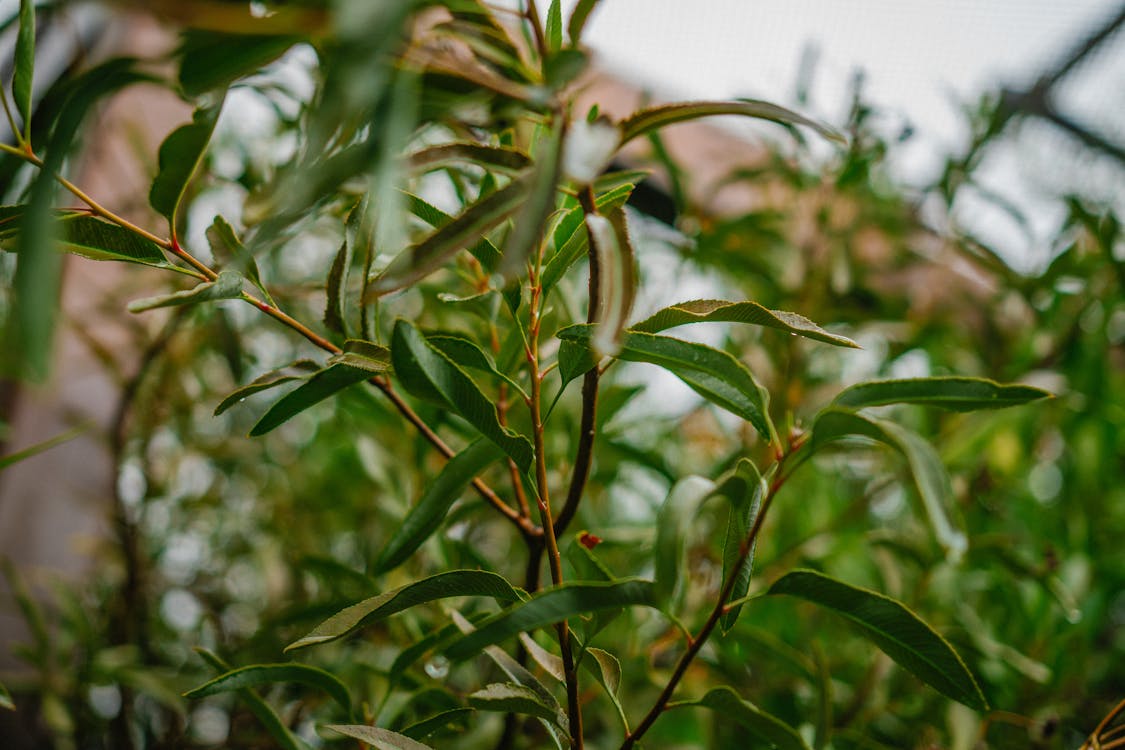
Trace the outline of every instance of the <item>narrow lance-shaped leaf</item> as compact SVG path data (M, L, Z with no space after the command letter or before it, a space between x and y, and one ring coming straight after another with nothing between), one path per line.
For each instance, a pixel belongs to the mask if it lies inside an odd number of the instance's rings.
M637 605L655 607L657 600L652 582L638 579L630 579L604 583L568 583L545 591L524 602L515 605L483 621L477 630L451 645L445 653L451 660L460 661L471 657L488 647L520 633L553 624L580 614Z
M724 686L710 690L703 698L696 701L681 702L670 704L669 708L700 706L713 710L726 721L733 721L780 750L811 750L799 732L781 720L743 699L731 688Z
M774 328L817 341L850 348L860 348L858 344L846 337L828 332L806 318L794 313L768 309L754 302L730 302L722 300L691 300L664 308L648 318L630 327L634 331L653 333L686 324L702 322L731 322L752 324Z
M771 442L776 442L776 435L768 416L768 393L756 382L748 369L729 353L700 344L660 335L638 332L626 332L618 359L655 364L674 374L707 400L749 421L761 435ZM588 346L593 331L589 325L579 324L559 331L557 336L565 342L570 341Z
M15 711L15 705L9 692L5 686L0 682L0 708Z
M392 356L395 372L405 388L415 396L431 401L461 416L487 438L503 449L523 471L528 469L532 459L532 448L528 440L500 424L496 409L470 377L446 356L428 344L420 332L409 321L399 320L395 325L392 342Z
M621 665L617 658L608 652L598 648L591 647L586 649L581 662L581 666L587 669L604 689L607 696L613 705L621 721L626 733L630 732L627 716L617 694L621 679Z
M370 370L337 362L316 373L305 382L273 404L250 431L250 436L255 437L266 434L303 411L347 388L369 379L373 375Z
M364 744L380 750L433 750L430 746L404 735L385 729L364 725L325 725L325 728L347 737L358 740Z
M843 143L845 139L837 131L788 109L768 102L745 99L747 100L687 102L658 106L639 111L621 122L623 144L635 138L668 125L710 116L735 115L767 120L789 125L802 125L812 129L827 139Z
M578 0L574 8L568 21L568 34L572 44L576 45L580 42L583 29L591 13L600 0Z
M323 320L325 327L334 332L340 334L346 334L345 310L344 306L347 269L351 259L350 242L345 238L336 254L330 268L326 283L326 299Z
M237 298L242 294L243 276L233 271L222 271L214 281L203 282L191 289L169 294L140 299L130 303L127 308L130 312L137 313L159 308L201 303L202 302Z
M314 373L320 370L320 366L312 360L305 359L297 361L285 367L272 370L263 374L246 385L237 389L224 398L215 409L213 415L218 416L246 398L256 393L296 380L306 379L310 373Z
M378 374L388 372L391 368L391 354L389 349L373 342L361 339L348 339L343 343L342 351L334 355L327 360L328 366L343 365L372 374Z
M272 297L261 280L259 268L255 259L235 234L233 227L221 216L216 215L212 224L206 231L206 235L215 257L225 262L233 262L236 270L245 275L258 290L262 292L267 302L274 304Z
M968 547L967 538L958 518L949 477L935 449L920 436L894 423L837 408L829 408L820 413L814 423L809 444L810 454L831 441L850 436L863 436L885 444L902 454L907 461L925 512L936 537L950 559L958 561Z
M129 262L167 269L183 270L168 263L161 247L153 242L119 226L84 213L64 210L55 212L61 232L59 245L60 249L88 259ZM26 204L10 206L0 206L0 241L17 235L21 220L29 208Z
M471 142L455 142L429 147L413 153L406 157L408 165L413 169L427 171L459 164L469 164L489 170L512 174L517 174L531 165L531 158L527 154L517 149L509 147L484 145Z
M407 206L411 213L437 229L453 221L453 217L416 195L404 191L407 201ZM477 242L467 248L469 253L473 255L486 271L492 272L499 264L501 257L501 253L494 243L486 237L482 236Z
M859 626L860 632L905 669L944 695L976 710L987 711L988 705L978 685L960 657L945 639L902 604L880 593L849 585L812 570L799 570L787 574L771 586L767 593L771 595L784 594L803 598L840 614Z
M548 52L553 54L559 51L562 46L562 21L561 0L551 0L548 10L545 25L545 36Z
M0 472L10 466L44 452L54 447L77 437L91 428L93 424L83 424L40 442L6 455L0 455Z
M346 608L323 622L307 635L286 647L287 651L338 639L363 624L375 622L419 604L447 598L465 596L487 596L503 602L520 600L520 592L511 586L502 576L484 571L461 570L443 573L394 589Z
M747 459L739 461L734 471L720 483L714 492L729 501L730 505L727 530L723 548L723 581L734 575L736 580L730 596L731 601L743 598L748 592L753 567L756 539L752 544L741 566L737 566L742 550L742 546L760 510L764 489L762 479L755 464ZM729 632L734 626L742 609L741 604L726 611L719 622L723 633Z
M506 652L496 645L485 647L483 653L491 659L504 673L514 683L529 689L535 693L541 703L553 708L557 716L564 716L565 712L553 694L526 668ZM558 748L562 750L564 744L559 727L553 720L541 719L542 724ZM475 628L466 618L456 611L451 611L451 618L459 631L466 635L473 633Z
M541 278L541 283L545 293L554 287L572 265L587 254L589 243L584 214L581 207L576 207L565 214L556 227L553 239L556 251L544 267ZM636 185L630 183L615 188L597 197L595 205L600 213L608 213L625 205Z
M266 701L261 698L255 691L249 688L243 688L237 691L239 696L246 704L248 708L262 724L273 739L277 741L282 750L309 750L309 746L302 740L290 731L283 721ZM200 647L194 649L216 672L225 673L230 671L231 667L217 655L212 652Z
M529 179L525 177L515 181L472 204L469 208L423 240L400 253L380 275L369 286L369 296L378 296L409 286L441 267L458 251L478 242L486 233L508 218L523 202L530 187Z
M347 687L334 675L318 668L296 663L253 665L232 670L184 693L187 698L201 698L225 692L235 691L280 682L292 682L323 691L347 712L351 712L351 699Z
M591 214L586 217L586 223L598 267L598 296L594 319L595 330L591 343L596 353L603 356L615 356L621 348L622 333L633 305L637 284L634 253L628 231L624 210L619 208L612 211L606 216Z
M655 572L653 590L661 606L666 607L672 600L680 579L680 572L684 565L685 542L687 531L698 508L715 488L714 482L699 476L688 476L677 482L672 488L658 511L656 524L657 530L654 552Z
M535 151L535 163L526 186L526 199L515 217L512 230L504 244L501 262L497 271L508 277L522 270L529 259L533 257L542 240L545 225L554 208L561 166L562 128L558 125L543 135Z
M493 359L474 342L460 336L440 334L426 335L427 341L460 366L485 372L505 382L521 395L526 397L526 393L523 387L513 378L500 370Z
M514 683L493 683L467 696L468 704L479 710L527 715L553 722L562 729L568 732L568 724L565 714L561 714L558 710L542 700L534 690Z
M176 129L161 144L158 154L158 172L151 186L149 197L152 207L168 220L173 237L177 234L178 214L184 193L202 158L209 142L222 106L221 102L216 106L197 109L193 114L193 121Z
M856 409L867 407L903 403L935 406L954 411L964 412L976 410L1005 408L1053 397L1049 392L1032 386L1000 384L994 381L980 378L952 376L891 380L859 383L844 390L833 401L834 406Z
M475 709L463 707L459 707L444 711L403 728L401 734L413 740L420 740L430 735L448 731L452 729L463 730L471 716L475 713Z
M393 534L374 566L377 573L389 571L403 562L428 538L439 528L449 509L475 477L488 466L501 458L504 454L496 444L482 438L474 442L451 459L429 485L416 505L412 507L397 532Z
M23 132L22 139L25 143L30 141L32 110L32 99L35 57L35 9L34 0L20 0L19 15L19 26L16 41L12 93L16 107L23 121Z

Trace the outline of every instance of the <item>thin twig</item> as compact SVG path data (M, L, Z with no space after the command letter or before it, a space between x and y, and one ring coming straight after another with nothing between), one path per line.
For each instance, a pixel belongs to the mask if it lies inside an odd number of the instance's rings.
M726 611L738 579L738 572L744 565L754 545L773 500L788 476L783 472L783 465L790 452L779 457L775 473L754 523L741 545L739 557L723 586L717 601L708 618L677 663L672 675L650 710L632 732L626 736L620 750L630 750L656 721L665 709L680 681Z

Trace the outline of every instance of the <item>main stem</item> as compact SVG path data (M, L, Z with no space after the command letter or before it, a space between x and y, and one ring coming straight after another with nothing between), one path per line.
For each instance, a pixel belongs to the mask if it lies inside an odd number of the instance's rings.
M715 605L704 624L689 644L677 663L672 675L650 710L636 727L623 741L620 750L630 750L651 727L663 712L688 668L703 646L726 611L738 578L738 571L742 568L751 552L773 499L784 483L786 476L782 471L784 462L789 454L782 454L776 465L776 471L752 527L740 546L740 555L726 580Z
M550 502L542 414L542 384L543 376L540 366L539 348L541 288L537 263L531 279L531 293L529 339L527 354L531 375L530 411L533 424L536 482L544 545L548 558L553 584L557 586L563 583L562 562L554 527ZM578 682L568 623L565 619L557 624L557 629L566 687L569 728L574 750L583 750L581 705L578 690ZM530 551L536 561L535 547Z
M597 397L601 370L594 366L584 375L582 390L582 408L577 449L567 496L554 526L555 535L561 535L575 516L589 477L596 434ZM587 324L596 322L598 309L601 304L601 272L598 253L593 234L588 232L588 263L589 267ZM578 198L585 215L596 215L597 211L593 189L588 185L578 193Z

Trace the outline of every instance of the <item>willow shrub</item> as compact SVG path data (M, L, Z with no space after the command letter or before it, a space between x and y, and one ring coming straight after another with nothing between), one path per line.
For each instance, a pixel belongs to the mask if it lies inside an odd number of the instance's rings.
M744 329L777 329L762 345L787 350L799 336L810 364L836 346L845 358L858 344L799 315L742 299L668 299L640 314L645 282L668 257L633 240L630 195L644 174L610 168L621 147L676 123L720 114L765 119L846 149L839 133L786 108L760 101L696 101L645 108L619 121L575 108L575 83L589 63L579 40L595 2L583 0L565 20L558 2L508 13L474 1L281 5L261 19L235 10L201 9L177 50L175 78L164 80L133 59L111 59L57 85L32 115L35 9L22 1L9 116L16 140L6 163L34 167L20 201L0 208L0 238L17 256L6 332L16 365L27 376L45 371L54 319L61 248L89 259L154 266L188 282L127 305L130 313L194 306L224 310L228 328L240 303L271 320L302 349L296 361L274 361L215 405L214 415L253 414L250 436L264 440L296 486L314 472L321 442L384 455L370 503L379 510L358 569L321 558L316 573L327 581L262 628L289 643L262 663L251 663L253 650L215 639L198 653L215 676L185 693L190 700L231 693L280 747L299 748L347 736L377 748L566 746L733 742L742 733L781 748L824 747L833 738L832 677L785 638L751 626L759 609L801 618L810 606L832 614L832 643L863 638L916 680L904 684L985 713L989 699L953 645L918 612L880 591L812 569L786 569L765 582L753 579L754 553L775 524L825 498L785 489L846 464L813 458L856 455L859 474L881 472L871 448L879 445L905 469L897 477L940 560L959 565L972 543L936 447L900 418L918 408L962 412L1016 407L1049 396L1038 388L956 375L874 380L839 388L822 403L777 403L734 344ZM160 147L148 201L165 226L153 233L129 221L65 178L69 155L97 101L126 86L169 85L197 109ZM207 156L228 99L278 84L257 72L295 47L315 50L315 91L284 119L297 139L293 158L242 175L244 204L207 218L206 248L190 247L188 219L206 209L200 188L217 177ZM753 665L762 647L810 674L820 708L811 716L800 701L761 707L747 698L750 687L775 675ZM658 405L659 370L683 382L698 397L690 418L630 419L630 402ZM310 236L339 242L315 271L320 310L311 315L307 280L286 278L285 264ZM326 399L348 414L332 429L303 434ZM303 529L280 522L279 538L300 539ZM715 287L738 290L743 280L731 271ZM370 483L355 471L325 482ZM665 497L651 509L643 498L655 485ZM185 326L205 319L176 313ZM237 460L255 462L253 446Z

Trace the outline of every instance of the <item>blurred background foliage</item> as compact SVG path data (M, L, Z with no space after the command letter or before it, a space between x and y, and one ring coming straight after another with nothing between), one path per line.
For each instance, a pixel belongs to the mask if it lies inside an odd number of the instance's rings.
M789 601L756 600L729 635L714 639L685 681L684 693L702 693L716 673L758 705L833 748L1074 748L1125 692L1125 293L1125 239L1112 209L1059 194L1069 213L1048 267L1020 274L969 234L932 217L947 216L975 166L970 156L952 160L941 180L923 190L898 186L884 168L899 142L871 125L878 106L857 91L848 148L824 161L794 147L772 146L761 166L728 175L766 199L744 214L716 216L685 198L693 164L653 159L657 186L679 200L675 229L638 215L633 219L643 288L651 309L676 300L685 278L714 294L799 313L862 344L863 351L837 350L771 330L733 329L708 340L738 355L770 390L775 420L796 430L846 384L869 378L961 374L1037 384L1058 394L1049 404L977 415L893 407L897 419L933 438L949 468L971 543L965 560L948 562L896 478L903 468L883 451L822 456L793 477L758 547L754 591L795 566L813 567L904 600L955 644L997 711L983 718L924 688L838 621ZM234 665L280 661L282 648L332 612L365 596L444 569L485 567L520 581L526 560L519 538L472 495L459 501L442 531L402 568L373 578L373 563L440 460L374 393L352 388L259 439L244 438L267 403L261 397L213 417L221 398L264 371L307 354L306 346L245 306L228 303L170 314L157 331L136 330L139 373L122 374L118 423L107 437L115 459L114 537L99 550L94 578L30 592L26 573L8 566L6 575L31 637L17 649L25 667L3 677L21 711L0 716L16 747L267 747L270 743L248 709L232 695L191 702L179 695L214 674L191 647L210 648ZM365 93L345 83L382 71L369 17L318 66L315 49L302 44L228 94L227 111L255 113L252 127L234 115L221 120L189 210L186 235L198 248L218 207L240 204L243 227L286 213L286 170L303 168L325 102L346 102L345 113L399 105L389 101L348 101ZM654 512L677 475L718 472L738 456L748 429L692 398L667 396L641 368L624 366L602 394L600 449L578 524L602 539L596 551L617 576L646 575ZM400 645L421 640L447 619L433 606L411 610L348 641L301 655L341 678L386 727L401 727L449 706L472 668L424 659L396 678L414 700L384 699ZM321 320L325 272L343 237L348 202L341 200L286 218L299 227L258 248L257 263L273 294L299 320ZM599 638L622 659L622 695L646 705L668 678L680 633L663 617L638 611L616 619ZM481 330L480 299L451 304L443 295L467 293L468 267L429 280L393 303L438 328ZM743 747L744 738L700 710L680 709L654 726L649 747ZM687 610L712 596L721 574L711 547L722 521L704 512L692 534ZM307 742L334 709L315 692L277 685L264 694ZM593 747L611 747L620 733L604 695L591 693L588 732ZM967 114L979 135L973 153L1004 137L998 96ZM578 398L572 392L560 401L549 438L561 456L578 427ZM467 748L494 744L500 717L440 741ZM460 429L434 408L421 413L437 428ZM5 183L5 204L23 187L15 177ZM408 103L422 109L447 105L439 98ZM502 116L503 96L485 102ZM322 101L309 94L344 87ZM0 256L6 280L15 265Z

